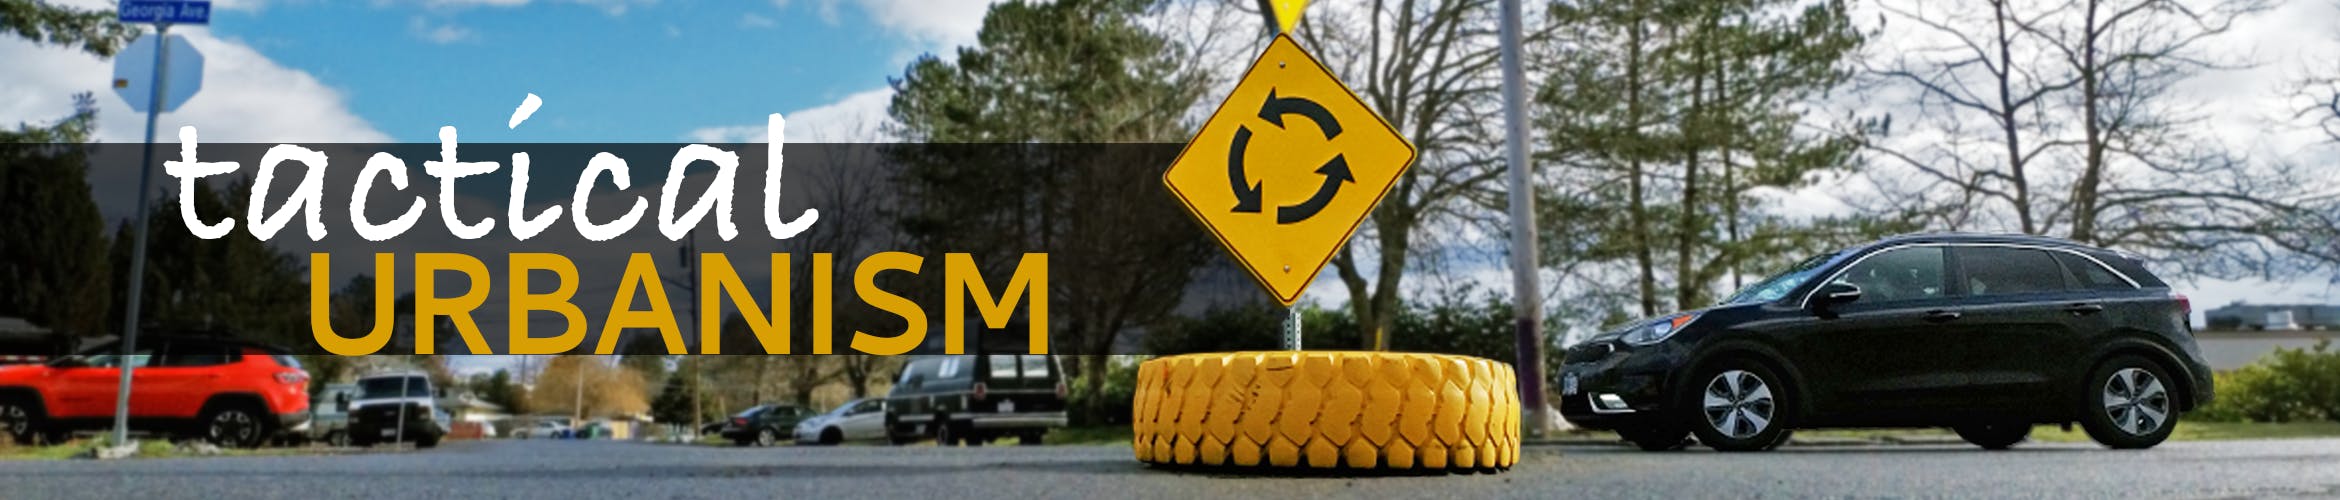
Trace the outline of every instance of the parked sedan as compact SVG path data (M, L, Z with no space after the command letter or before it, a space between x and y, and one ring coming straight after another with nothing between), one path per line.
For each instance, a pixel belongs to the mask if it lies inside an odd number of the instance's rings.
M546 439L566 439L571 430L565 423L554 421L540 421L532 425L518 429L513 432L514 436L521 439L541 438Z
M780 438L790 432L799 422L808 417L809 412L800 407L786 404L772 404L753 407L733 416L722 426L721 435L740 446L770 446L778 444Z
M797 425L794 435L797 443L808 444L835 445L848 441L873 441L886 439L884 399L857 399L846 403L826 413L809 418Z

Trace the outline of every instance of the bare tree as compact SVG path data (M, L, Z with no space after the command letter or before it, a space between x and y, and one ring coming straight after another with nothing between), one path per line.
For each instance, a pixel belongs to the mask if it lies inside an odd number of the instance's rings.
M1336 255L1332 264L1350 296L1350 310L1364 330L1365 349L1382 345L1380 332L1389 332L1399 312L1401 288L1412 257L1423 250L1415 246L1436 236L1425 229L1436 222L1491 216L1480 210L1466 210L1470 197L1479 196L1501 175L1498 61L1493 0L1377 0L1366 6L1319 5L1294 35L1417 148L1417 161L1382 200L1355 241Z
M2181 274L2220 277L2281 274L2302 268L2340 264L2320 235L2332 234L2335 195L2284 162L2254 161L2202 137L2203 117L2174 93L2178 85L2209 72L2233 69L2244 65L2211 50L2211 42L2229 33L2238 19L2267 10L2267 1L2069 0L2050 4L1995 3L1986 16L1961 16L1917 6L1889 6L1890 20L1915 21L1936 44L1873 73L1915 93L1921 134L1909 140L1928 144L1915 147L1878 146L1874 149L1937 181L1929 190L1946 183L1978 199L2001 201L2014 216L2014 229L2133 251L2174 266ZM1969 134L1962 123L1979 116L1993 127L1984 135Z
M1913 46L1896 48L1893 59L1867 67L1869 75L1885 84L1906 86L1917 91L1911 103L1918 115L1941 118L1916 124L1923 132L1945 140L1929 140L1911 148L1876 147L1872 149L1935 181L1915 188L1922 191L1948 184L1966 197L1954 203L1970 208L1978 198L2002 204L2013 214L2015 228L2027 234L2043 233L2033 194L2034 163L2059 142L2044 137L2057 129L2039 108L2049 105L2053 96L2079 84L2071 72L2042 63L2025 29L2057 11L2018 12L2019 6L2006 0L1985 0L1986 9L1959 2L1880 3L1880 7L1894 19L1917 25L1900 39L1913 41ZM1969 133L1967 119L1979 116L1987 127ZM1945 225L1962 226L1967 217L1957 217Z

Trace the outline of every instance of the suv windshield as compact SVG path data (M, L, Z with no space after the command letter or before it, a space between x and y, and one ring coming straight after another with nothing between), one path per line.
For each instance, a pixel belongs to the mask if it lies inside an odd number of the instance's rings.
M371 399L398 398L403 389L406 397L429 397L432 389L427 378L419 377L383 377L366 379L359 382L360 387L358 399Z
M1846 252L1838 251L1815 256L1801 261L1784 272L1767 278L1741 290L1721 303L1723 305L1769 302L1781 299L1789 292L1813 278L1826 264Z

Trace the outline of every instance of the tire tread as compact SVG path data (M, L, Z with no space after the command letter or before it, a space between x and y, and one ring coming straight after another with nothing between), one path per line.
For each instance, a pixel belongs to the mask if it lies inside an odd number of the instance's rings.
M1133 453L1140 462L1183 465L1429 469L1506 469L1518 461L1520 410L1514 371L1507 364L1465 356L1405 353L1276 351L1181 355L1150 360L1140 365L1132 418Z

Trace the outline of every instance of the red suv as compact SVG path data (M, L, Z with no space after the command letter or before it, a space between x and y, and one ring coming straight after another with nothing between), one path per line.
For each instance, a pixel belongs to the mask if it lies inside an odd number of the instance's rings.
M254 447L263 444L280 431L305 424L309 416L308 374L282 349L223 339L163 336L141 339L128 361L134 367L129 422L134 430L191 435L225 446ZM0 367L0 435L31 443L36 438L58 443L71 431L109 428L113 423L123 357L118 343L108 343L77 355L60 358L46 364Z

